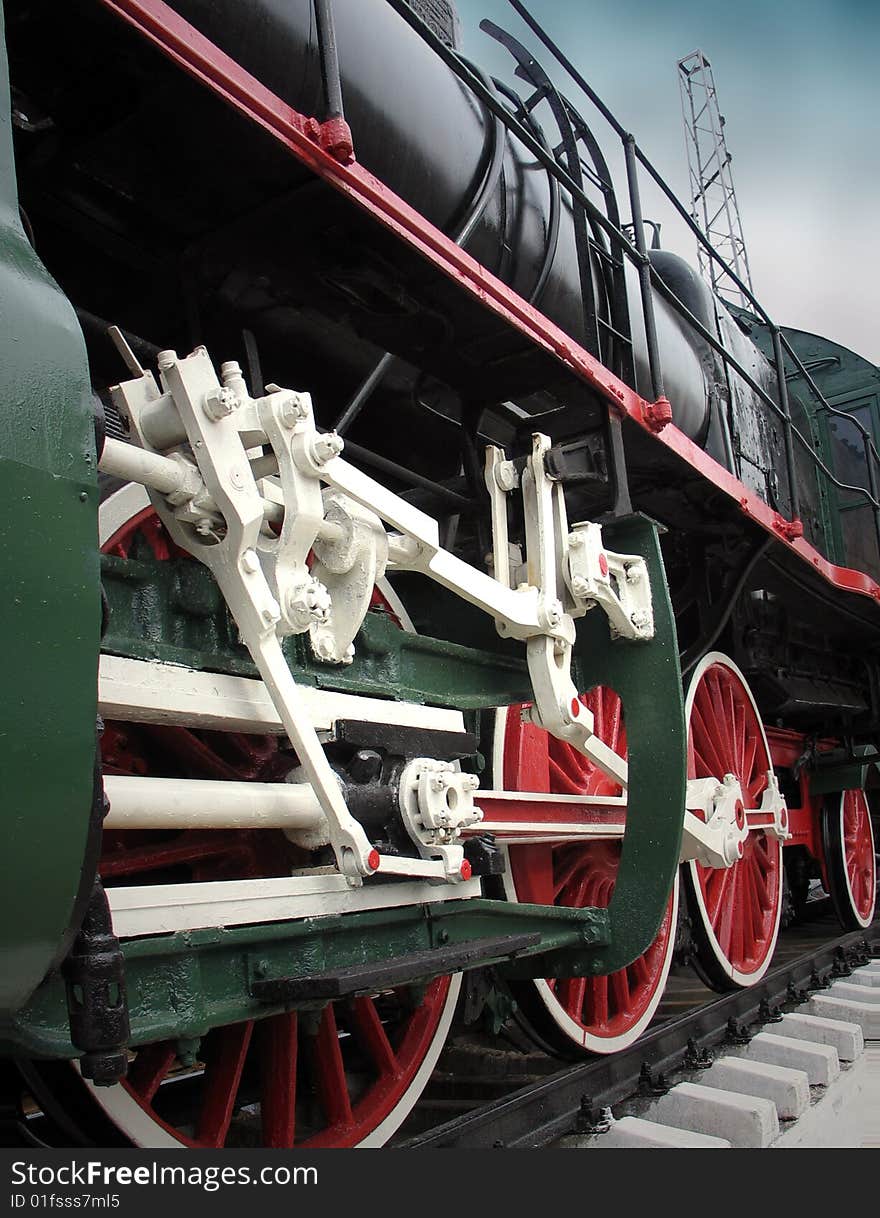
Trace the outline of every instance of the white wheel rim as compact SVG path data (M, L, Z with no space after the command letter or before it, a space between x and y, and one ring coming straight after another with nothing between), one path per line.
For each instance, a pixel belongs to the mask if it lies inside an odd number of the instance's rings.
M770 965L778 936L782 907L782 886L780 881L770 945L762 964L753 972L739 971L728 958L712 928L710 914L703 895L699 865L691 860L687 865L690 882L689 890L697 905L704 933L714 957L727 976L739 987L746 988L753 985L763 977ZM710 652L705 655L695 668L689 685L685 703L685 720L689 732L692 712L696 693L704 673L714 665L721 665L733 673L738 680L755 714L762 744L769 758L770 752L764 726L754 698L742 672L727 656L719 652Z
M856 898L851 884L846 857L845 825L844 820L846 795L850 792L842 792L840 802L838 814L838 824L841 855L840 859L843 876L843 880L852 915L860 927L865 928L871 925L876 907L876 873L874 887L874 900L868 916L864 917L859 913ZM873 826L866 795L864 796L866 804L868 834L870 845L870 851L876 870L876 863L875 842L873 832Z

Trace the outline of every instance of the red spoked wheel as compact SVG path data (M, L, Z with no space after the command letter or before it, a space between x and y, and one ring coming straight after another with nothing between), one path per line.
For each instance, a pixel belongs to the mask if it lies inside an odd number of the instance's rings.
M729 868L713 868L694 861L687 864L688 890L694 912L694 930L698 969L709 983L718 989L745 988L757 982L768 968L777 941L782 904L782 855L780 842L760 829L751 829L744 844L742 857ZM688 731L688 778L721 778L731 773L740 781L745 809L758 809L772 764L766 735L748 685L737 667L721 653L709 653L695 669L686 700Z
M864 790L852 789L841 793L839 799L830 800L822 815L822 830L827 880L835 911L845 929L857 930L867 928L874 919L877 882L875 845L869 806Z
M678 907L678 875L656 939L635 962L611 975L523 982L516 987L516 999L538 1032L554 1047L569 1052L574 1048L605 1055L627 1047L646 1029L661 999L673 955ZM504 879L507 898L522 902L573 907L607 907L612 897L621 851L620 840L599 840L584 842L508 846L508 868ZM517 706L497 713L495 773L503 777L504 789L577 795L621 795L621 788L578 751L530 723L523 723ZM626 732L620 698L611 690L599 686L579 698L593 713L595 734L621 756L626 757Z
M213 1029L200 1043L159 1042L136 1048L125 1083L109 1088L90 1088L91 1099L124 1137L139 1146L314 1148L382 1145L390 1138L414 1106L440 1054L451 1022L460 985L459 976L438 978L425 987L403 987L327 1004L322 1010L287 1014ZM101 871L106 885L241 879L287 874L309 863L309 856L278 831L182 831L171 833L151 831L106 832ZM278 781L297 763L278 738L140 724L107 723L101 744L106 771L174 777ZM163 561L176 552L139 486L126 486L107 499L100 512L103 549L123 557L137 549ZM383 587L384 606L406 628L405 611Z

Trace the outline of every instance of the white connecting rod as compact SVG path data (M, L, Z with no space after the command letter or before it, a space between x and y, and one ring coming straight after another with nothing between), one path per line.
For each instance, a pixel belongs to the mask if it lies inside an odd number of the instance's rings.
M326 831L326 819L312 787L305 783L270 783L156 778L136 776L104 775L104 787L111 806L103 825L111 829L267 829Z

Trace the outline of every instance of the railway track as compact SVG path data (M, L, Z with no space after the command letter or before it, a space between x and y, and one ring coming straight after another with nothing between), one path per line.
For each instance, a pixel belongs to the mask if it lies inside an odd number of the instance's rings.
M534 1048L514 1016L507 1018L501 1037L467 1030L454 1037L442 1055L424 1095L391 1145L399 1149L458 1148L541 1148L570 1133L588 1133L602 1123L602 1110L636 1099L660 1095L680 1076L706 1065L708 1059L804 1001L804 997L880 953L880 919L865 932L842 934L830 910L781 933L771 969L755 987L720 996L705 987L687 963L673 968L663 1001L648 1031L628 1050L567 1065L557 1056ZM0 1081L0 1145L50 1147L101 1144L39 1106L16 1069L8 1069Z
M398 1149L459 1148L539 1149L570 1133L589 1133L602 1126L603 1110L635 1099L663 1095L678 1077L706 1067L724 1047L741 1044L761 1028L802 1004L808 996L880 953L880 920L863 932L841 934L830 911L781 934L770 971L755 987L720 996L704 986L687 964L671 972L664 999L650 1028L630 1049L565 1067L547 1054L493 1049L475 1037L452 1042L441 1059L421 1102L393 1144Z

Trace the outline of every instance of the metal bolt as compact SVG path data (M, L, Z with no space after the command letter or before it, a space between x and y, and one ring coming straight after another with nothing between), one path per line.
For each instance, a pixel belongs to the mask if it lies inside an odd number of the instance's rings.
M308 399L298 394L292 393L285 396L279 407L279 416L283 426L289 429L293 429L297 423L306 419L309 414L309 406Z
M286 603L286 615L293 628L304 630L312 624L325 625L329 619L332 606L331 598L325 586L311 576L308 581L290 590Z
M259 570L260 566L258 555L254 549L248 549L242 555L240 560L242 569L249 574L254 574Z
M176 351L169 349L159 352L157 359L158 366L161 371L166 371L174 367L178 361L178 357Z
M644 566L640 563L632 563L626 567L626 578L628 583L633 584L640 582L644 574Z
M554 628L558 626L561 620L563 611L563 607L559 599L546 602L543 606L543 610L538 610L544 620L545 628Z
M232 390L224 386L211 389L205 396L203 404L204 413L211 419L217 421L232 414L241 404L238 395Z
M646 610L637 610L631 614L630 620L633 626L638 630L643 630L647 628L650 622L650 616Z
M334 656L334 652L332 640L328 635L317 635L313 642L315 652L320 659L331 660Z
M226 361L221 364L221 379L225 386L234 378L240 378L242 374L240 366L238 362L234 361Z
M587 579L581 576L577 576L572 581L572 591L575 596L581 598L585 598L589 592L589 584Z
M181 1065L187 1068L192 1067L196 1064L201 1044L201 1039L197 1037L192 1038L182 1038L177 1041L176 1049L177 1057Z
M494 470L494 475L496 484L503 492L510 492L514 490L519 482L519 477L513 462L509 461L503 461L495 465Z
M317 464L323 464L340 454L344 447L344 441L334 431L313 437L312 454Z
M332 608L332 603L330 595L325 585L315 578L311 578L306 588L305 595L305 601L311 616L318 624L325 624L329 619Z
M569 536L569 547L572 549L578 549L583 547L584 543L584 537L580 532L574 531Z

